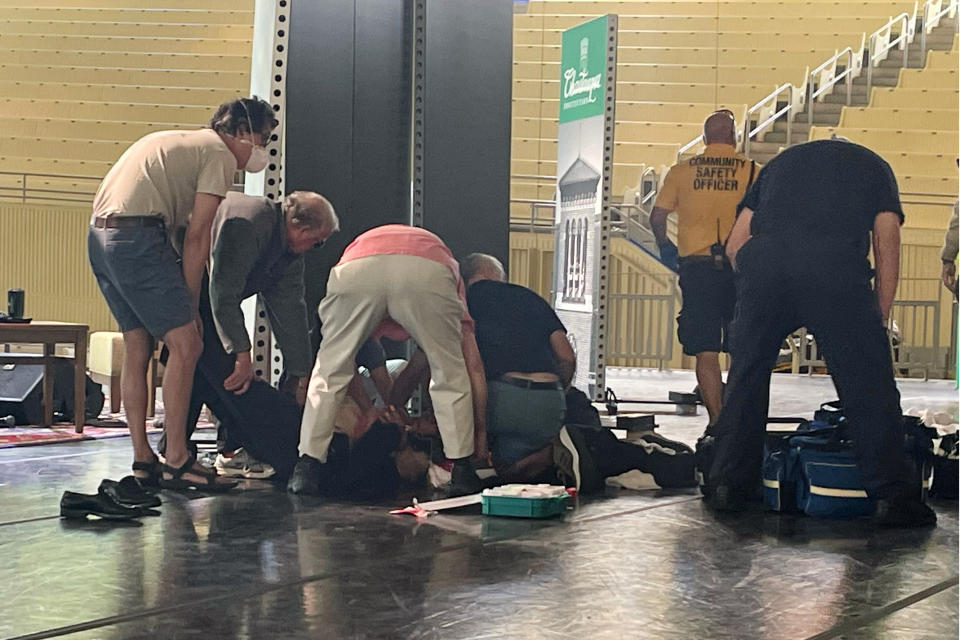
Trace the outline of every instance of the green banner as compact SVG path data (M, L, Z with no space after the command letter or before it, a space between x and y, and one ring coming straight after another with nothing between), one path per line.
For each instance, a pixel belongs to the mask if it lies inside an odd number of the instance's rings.
M606 55L605 43L607 35L607 16L603 16L564 31L562 35L559 123L563 123L602 114L604 107L604 86Z

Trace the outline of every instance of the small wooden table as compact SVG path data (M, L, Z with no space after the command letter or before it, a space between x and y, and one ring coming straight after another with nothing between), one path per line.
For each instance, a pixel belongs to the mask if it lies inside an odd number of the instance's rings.
M16 358L0 352L0 364L21 363L25 361L41 362L44 366L43 387L43 426L50 426L53 422L53 378L50 374L50 365L55 361L54 348L56 344L74 344L74 423L76 433L82 433L85 419L85 390L88 326L84 325L51 321L35 321L28 324L0 323L0 344L10 344L14 343L43 345L43 355L30 355L18 354Z

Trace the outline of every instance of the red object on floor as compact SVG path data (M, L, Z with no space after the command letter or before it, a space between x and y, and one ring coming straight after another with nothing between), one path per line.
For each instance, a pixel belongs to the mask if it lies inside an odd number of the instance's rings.
M83 434L76 434L72 424L61 424L47 428L34 426L20 427L0 430L0 448L4 448L70 442L117 437L125 437L129 435L127 429L108 428L85 426ZM155 430L148 429L148 433Z
M129 437L129 430L125 427L107 427L85 426L82 434L76 434L72 423L57 423L48 428L34 425L11 428L0 428L0 449L21 446L29 446L121 437ZM157 401L155 418L147 420L147 433L159 432L161 429L153 429L152 425L163 417L163 408L162 403ZM114 414L105 411L99 418L106 420L111 419L125 421L125 415L124 411ZM201 417L196 425L198 430L215 428L210 422ZM109 408L109 399L104 405Z

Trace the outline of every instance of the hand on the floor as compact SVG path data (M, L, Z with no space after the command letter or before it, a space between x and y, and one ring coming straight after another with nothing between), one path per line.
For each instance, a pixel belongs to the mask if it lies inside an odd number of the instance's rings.
M250 351L237 353L234 370L232 374L225 379L223 385L226 390L231 391L240 396L247 391L254 377L253 366L250 357Z

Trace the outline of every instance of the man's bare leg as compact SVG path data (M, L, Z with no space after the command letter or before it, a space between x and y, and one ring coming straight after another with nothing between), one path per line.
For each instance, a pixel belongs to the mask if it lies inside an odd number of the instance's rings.
M146 376L148 363L153 350L153 339L144 327L123 332L124 348L124 359L121 377L121 396L134 450L134 460L140 462L152 462L156 457L146 435L145 423L147 406L147 383ZM138 470L135 475L145 477L146 473Z
M696 355L696 374L701 397L708 412L709 423L713 424L719 415L722 405L723 384L718 352L701 352Z
M166 448L165 454L167 466L176 468L182 466L190 455L187 447L186 428L186 421L196 363L202 351L202 343L197 326L194 321L166 332L163 338L169 354L164 373L163 395L165 416ZM183 478L194 482L205 480L202 476L187 473ZM204 470L197 464L198 471Z

